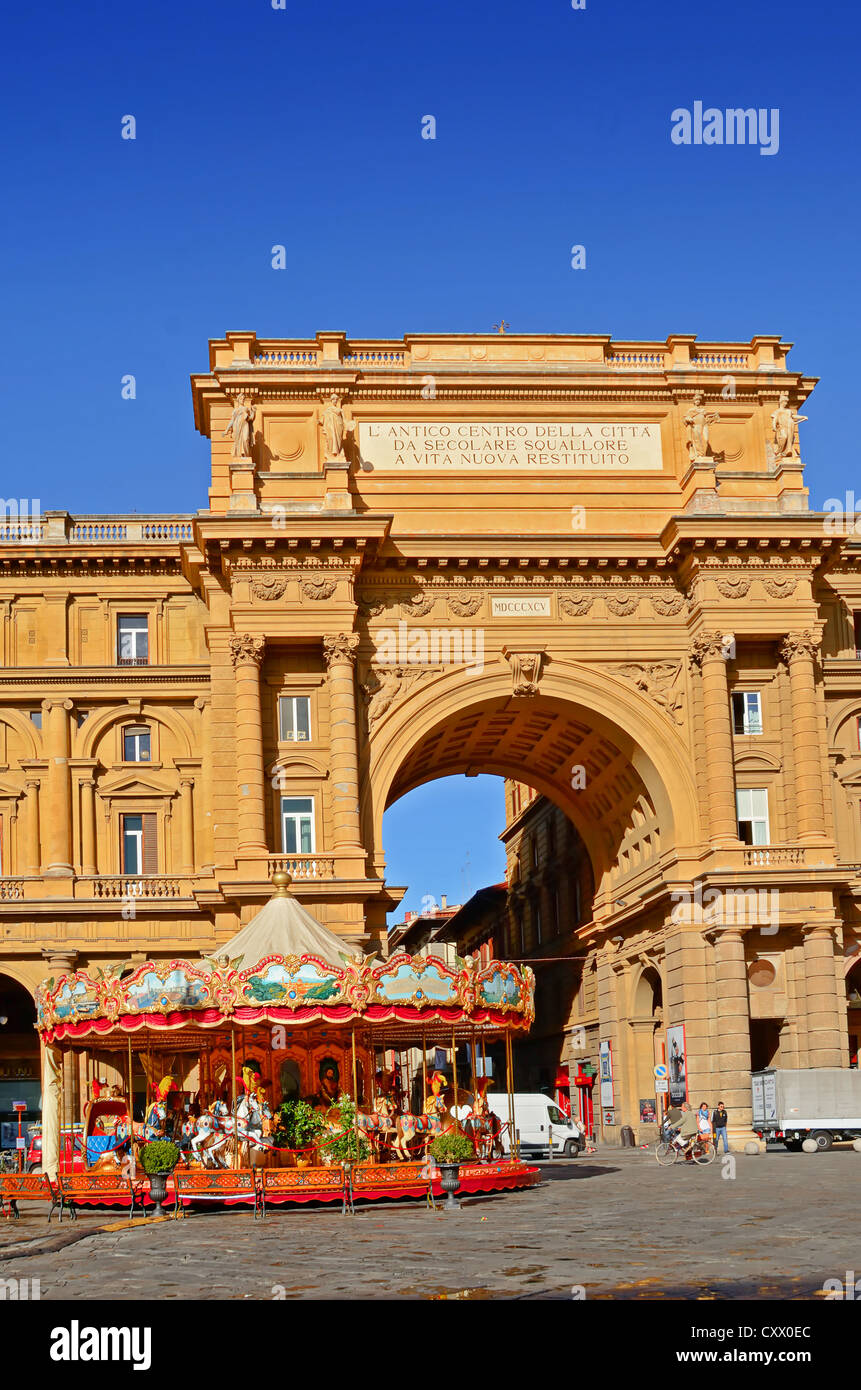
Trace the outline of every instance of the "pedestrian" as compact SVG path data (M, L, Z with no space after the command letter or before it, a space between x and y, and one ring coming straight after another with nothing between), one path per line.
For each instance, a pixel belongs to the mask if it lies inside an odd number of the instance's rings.
M729 1152L727 1133L728 1116L723 1101L719 1100L712 1116L712 1123L714 1134L715 1147L716 1151L722 1138L725 1153Z
M702 1102L699 1107L697 1113L697 1119L698 1131L701 1138L711 1138L712 1132L712 1124L707 1102Z

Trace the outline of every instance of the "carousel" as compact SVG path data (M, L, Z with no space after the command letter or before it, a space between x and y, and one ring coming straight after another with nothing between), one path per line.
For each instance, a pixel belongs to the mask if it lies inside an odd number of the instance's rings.
M77 1205L172 1206L176 1213L197 1203L248 1204L261 1216L268 1205L339 1201L349 1211L357 1199L437 1198L445 1185L434 1153L439 1137L457 1138L460 1193L486 1193L535 1185L539 1174L520 1160L511 1099L514 1039L528 1032L534 1018L533 972L502 961L449 965L439 957L352 955L347 943L324 927L290 895L287 875L274 875L274 897L214 957L116 965L100 973L80 971L45 980L37 991L37 1024L44 1050L42 1168L56 1206L74 1215ZM85 1075L87 1098L82 1115L67 1113L70 1069ZM146 1149L156 1143L174 1159L166 1183L156 1183ZM69 1140L83 1120L83 1139L76 1159Z

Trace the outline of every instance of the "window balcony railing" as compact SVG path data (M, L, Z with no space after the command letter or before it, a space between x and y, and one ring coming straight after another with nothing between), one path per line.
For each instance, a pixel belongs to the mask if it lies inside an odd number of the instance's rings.
M129 900L134 898L151 899L175 899L189 896L186 882L180 878L152 875L154 876L102 876L91 879L94 898L105 900Z
M269 877L276 871L286 871L296 881L304 881L334 878L334 856L320 855L307 855L278 854L269 856Z
M767 866L778 867L805 863L805 849L801 846L756 846L745 848L743 852L743 862L745 867Z
M148 657L135 657L131 658L123 657L117 657L117 666L145 666L149 664Z

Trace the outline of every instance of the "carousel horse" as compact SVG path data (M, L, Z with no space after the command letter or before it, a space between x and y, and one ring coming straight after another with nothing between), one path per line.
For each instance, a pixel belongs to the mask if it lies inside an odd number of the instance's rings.
M240 1156L244 1162L250 1161L251 1149L263 1151L268 1147L264 1140L271 1134L272 1124L272 1115L268 1104L259 1092L249 1091L238 1103L236 1112L234 1148L238 1143Z
M157 1084L156 1097L147 1108L144 1124L144 1138L148 1141L167 1138L169 1121L175 1121L175 1115L168 1100L169 1095L178 1091L177 1083L172 1076L166 1076Z
M502 1158L503 1152L501 1138L501 1120L490 1108L486 1093L490 1078L481 1077L476 1080L472 1106L464 1121L464 1131L472 1139L477 1155L481 1161L490 1161L497 1155Z
M225 1152L234 1130L234 1121L226 1104L221 1100L213 1102L198 1118L187 1121L187 1126L191 1133L191 1147L193 1158L210 1167L229 1167L227 1156Z
M358 1127L368 1139L376 1156L379 1156L380 1151L396 1132L396 1110L393 1102L386 1093L376 1096L374 1109L371 1113L357 1112L356 1119Z

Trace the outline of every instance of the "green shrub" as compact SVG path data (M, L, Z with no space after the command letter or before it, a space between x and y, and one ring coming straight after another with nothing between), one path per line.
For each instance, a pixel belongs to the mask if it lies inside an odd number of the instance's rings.
M275 1147L296 1150L311 1148L325 1128L325 1118L307 1102L294 1096L282 1102L277 1113L277 1126L274 1138Z
M433 1157L440 1164L458 1164L474 1157L474 1147L472 1141L464 1135L453 1130L437 1136L430 1146Z
M170 1141L156 1140L141 1147L140 1160L145 1173L151 1175L168 1173L172 1172L180 1157L180 1148Z

